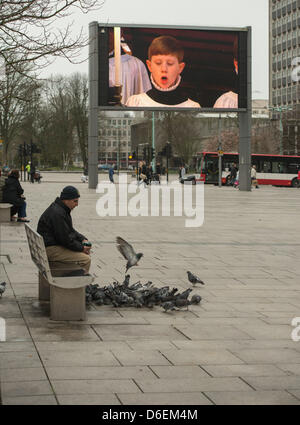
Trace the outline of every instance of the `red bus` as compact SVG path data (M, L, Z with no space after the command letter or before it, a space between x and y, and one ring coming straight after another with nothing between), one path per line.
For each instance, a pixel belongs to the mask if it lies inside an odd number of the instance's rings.
M294 187L298 187L298 173L300 170L300 156L282 155L258 154L252 154L251 159L252 165L256 165L258 185L268 185ZM218 152L199 152L196 156L196 169L198 173L196 180L206 182L204 183L218 184L219 169L218 164ZM228 183L230 169L233 163L239 164L239 153L223 153L222 158L222 183L224 184Z

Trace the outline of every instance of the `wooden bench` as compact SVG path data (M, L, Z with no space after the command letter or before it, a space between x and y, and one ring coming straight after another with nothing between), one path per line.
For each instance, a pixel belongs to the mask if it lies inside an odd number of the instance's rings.
M11 208L13 205L9 203L2 203L1 201L0 206L0 223L6 222L10 222L11 220Z
M43 238L26 223L25 228L30 251L32 259L39 271L39 299L45 301L50 301L50 316L51 320L85 320L86 316L86 300L85 287L93 282L94 278L91 276L54 277L53 269L50 269L45 247Z

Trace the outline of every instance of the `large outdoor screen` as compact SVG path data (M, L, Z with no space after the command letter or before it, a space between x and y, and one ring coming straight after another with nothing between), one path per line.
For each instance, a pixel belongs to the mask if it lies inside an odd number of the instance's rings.
M170 109L170 110L187 108L195 110L203 109L218 110L223 109L234 111L247 108L247 29L206 29L182 28L112 25L99 24L99 105L101 109L123 109L141 110Z

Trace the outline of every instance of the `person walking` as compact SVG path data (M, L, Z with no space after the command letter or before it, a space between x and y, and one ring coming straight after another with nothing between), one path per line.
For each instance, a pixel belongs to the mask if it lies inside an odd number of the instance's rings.
M114 183L114 177L113 179L114 173L114 164L112 164L112 165L109 169L109 179L111 183Z
M34 164L32 162L30 169L31 183L34 183L34 179L36 171L36 168Z
M156 168L156 173L159 184L160 184L160 178L162 171L161 172L161 167L160 163L157 163Z
M38 222L37 232L43 237L49 262L52 269L69 270L74 270L83 269L87 275L91 264L90 252L91 248L91 244L85 236L76 231L73 227L71 215L72 210L78 205L80 196L78 189L73 186L66 186L55 200L44 212L41 216Z
M259 188L257 178L256 165L252 165L251 170L251 180L252 186L256 186L254 187Z
M238 169L236 163L233 163L231 169L230 168L229 183L230 185L234 186L234 184L237 179L237 175Z
M29 161L26 166L25 168L27 173L27 180L29 181L31 178L31 173L30 175L31 171L31 162Z

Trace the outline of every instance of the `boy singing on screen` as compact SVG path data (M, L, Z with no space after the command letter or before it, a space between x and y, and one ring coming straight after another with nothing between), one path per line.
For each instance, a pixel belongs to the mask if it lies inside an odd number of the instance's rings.
M200 104L188 98L180 86L181 78L181 74L186 64L183 62L184 52L180 42L172 36L161 36L154 39L148 49L148 59L146 62L151 75L150 77L153 88L145 93L131 96L126 102L126 106L139 107L157 107L161 106L176 107L182 107L199 108Z

